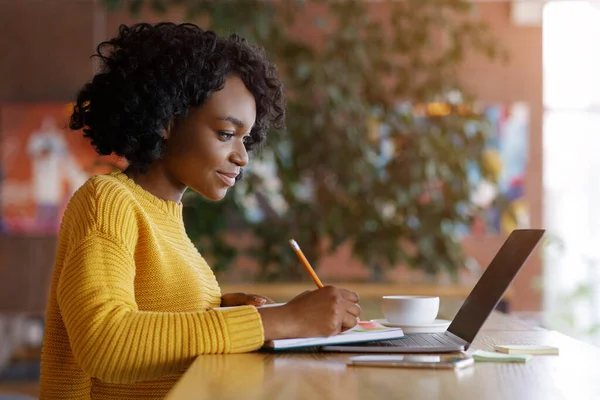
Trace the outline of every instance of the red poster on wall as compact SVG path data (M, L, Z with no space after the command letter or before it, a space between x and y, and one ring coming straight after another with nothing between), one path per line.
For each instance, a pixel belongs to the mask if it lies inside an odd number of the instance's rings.
M99 157L82 133L68 130L69 119L72 109L72 103L23 103L21 104L8 104L0 106L0 228L3 233L14 235L55 235L58 231L63 212L72 194L92 175L109 172L116 167L124 167L117 157Z

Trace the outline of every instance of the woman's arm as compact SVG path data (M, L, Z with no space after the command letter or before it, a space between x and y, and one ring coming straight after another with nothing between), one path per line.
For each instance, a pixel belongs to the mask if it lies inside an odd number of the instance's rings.
M62 268L57 291L57 299L75 358L82 369L92 376L106 382L125 383L150 379L179 371L187 367L196 356L201 354L232 353L251 351L260 348L264 342L262 320L255 307L249 306L223 310L213 310L195 313L157 312L140 311L135 301L134 292L135 265L132 255L126 247L107 235L96 232L89 235L71 251Z
M275 302L268 297L259 295L243 293L231 293L223 294L221 298L221 307L227 307L247 305L252 305L257 307L262 306L268 304L274 304Z

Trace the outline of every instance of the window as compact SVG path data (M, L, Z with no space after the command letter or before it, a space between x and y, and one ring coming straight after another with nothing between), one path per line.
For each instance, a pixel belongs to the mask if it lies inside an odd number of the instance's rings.
M600 302L600 42L600 6L597 2L579 1L559 2L548 2L544 9L543 23L544 113L543 137L544 195L544 219L550 241L545 253L544 264L544 306L546 326L595 344L600 342Z

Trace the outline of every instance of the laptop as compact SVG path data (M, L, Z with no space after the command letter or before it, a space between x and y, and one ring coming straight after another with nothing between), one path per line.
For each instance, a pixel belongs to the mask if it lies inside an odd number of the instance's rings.
M545 231L541 229L522 229L513 231L506 240L478 281L445 332L441 333L420 333L406 334L404 338L399 339L351 344L322 346L319 350L328 352L403 353L439 353L463 351L467 350L490 314L495 308L508 287L537 245Z

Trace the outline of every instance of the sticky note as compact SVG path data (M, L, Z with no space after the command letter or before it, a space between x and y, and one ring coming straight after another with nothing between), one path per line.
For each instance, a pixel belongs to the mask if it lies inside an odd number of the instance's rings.
M360 327L364 329L373 329L382 328L383 326L371 321L358 321L357 324Z
M528 361L533 357L528 354L501 354L501 353L485 351L481 350L476 350L472 355L473 359L478 362L521 362L523 363Z
M495 345L494 350L501 353L510 354L520 354L543 355L558 355L559 351L557 347L542 345Z

